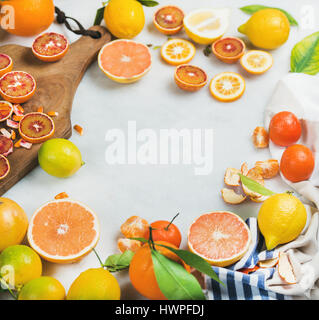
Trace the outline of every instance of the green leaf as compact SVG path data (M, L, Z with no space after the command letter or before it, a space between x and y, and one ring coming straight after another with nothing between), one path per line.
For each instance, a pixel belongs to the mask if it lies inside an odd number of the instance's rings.
M293 16L286 11L280 8L275 7L271 7L262 5L250 5L242 7L239 9L246 13L251 15L252 14L263 9L269 8L276 9L284 13L288 19L291 26L298 26L298 22L293 18Z
M121 254L117 254L111 255L108 257L103 265L103 267L106 267L108 271L113 272L115 272L123 270L128 268L132 259L135 253L129 250L128 250Z
M242 184L246 186L248 189L252 191L260 194L266 196L270 196L275 194L274 192L266 188L254 180L251 179L239 173L241 180Z
M207 58L212 52L212 48L211 44L209 45L207 45L205 49L203 51L204 54Z
M104 11L105 7L104 6L100 8L99 8L96 13L96 16L94 21L94 25L100 25L103 19L104 15Z
M302 40L295 45L292 50L291 55L291 72L301 73L305 73L311 75L316 75L319 71L319 32L315 32Z
M162 246L176 254L179 257L187 264L192 267L205 274L214 280L217 281L223 285L225 284L218 278L218 277L212 267L209 263L199 256L189 251L174 248L160 244L157 244L157 246Z
M149 0L136 0L139 2L144 6L151 7L157 6L159 3L157 1Z
M155 250L151 250L152 258L156 279L160 289L167 299L172 300L205 300L205 296L198 282L194 276L189 273L178 263L167 258Z

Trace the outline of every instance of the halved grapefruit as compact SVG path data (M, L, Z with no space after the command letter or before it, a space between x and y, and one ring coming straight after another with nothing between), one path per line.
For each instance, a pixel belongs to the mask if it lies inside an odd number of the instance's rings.
M115 81L121 83L131 83L140 79L150 70L152 62L151 54L149 48L145 45L132 40L119 39L108 43L101 48L98 58L98 63L100 68L106 76Z
M28 230L28 240L31 247L42 257L46 260L57 263L71 263L79 260L90 252L96 245L99 238L100 230L98 218L94 212L85 205L77 201L69 199L60 199L51 201L38 208L31 218Z
M30 99L34 95L36 88L36 82L34 78L30 74L23 71L12 71L7 73L0 78L0 94L3 98L3 99L12 103L16 103L18 104L23 103Z
M12 71L13 66L13 62L10 56L9 56L5 54L1 53L0 56L0 77L1 77L5 74L11 71Z
M43 61L50 62L54 62L59 60L64 57L67 52L69 48L69 43L64 35L52 32L48 32L41 35L36 38L33 43L32 47L32 51L35 56L39 59Z
M194 253L200 256L212 265L224 267L233 264L242 258L247 251L251 242L251 234L249 229L245 222L237 215L231 212L225 211L217 211L202 215L195 220L190 227L188 233L188 245L190 250Z

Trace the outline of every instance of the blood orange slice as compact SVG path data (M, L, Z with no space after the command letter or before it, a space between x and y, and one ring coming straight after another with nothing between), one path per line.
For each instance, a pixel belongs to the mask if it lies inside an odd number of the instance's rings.
M13 143L12 139L9 138L4 136L5 135L0 135L0 154L5 156L5 157L12 153L13 151Z
M64 57L67 52L69 48L69 43L64 35L52 32L48 32L50 33L45 33L37 37L34 41L32 47L32 51L35 56L39 59L43 61L52 62L57 61Z
M2 76L0 80L0 95L6 100L12 103L23 103L30 99L34 95L36 88L36 83L34 78L29 74L23 71L11 71Z
M13 66L13 62L11 58L11 57L7 56L9 55L3 54L1 52L0 57L0 77L1 77L5 74L11 71L12 71Z
M245 49L245 45L243 41L241 39L233 37L229 37L221 39L220 39L216 41L212 44L212 50L216 57L222 61L226 63L233 63L237 61L243 56Z
M5 156L1 155L0 156L0 180L4 179L9 173L10 171L10 165L8 160Z
M32 143L40 143L45 141L52 137L55 131L55 127L54 122L51 117L46 114L39 112L32 112L27 114L20 120L19 125L19 132L22 138L26 141Z
M119 39L106 44L100 51L98 58L99 67L105 74L109 78L117 82L124 83L129 83L137 81L142 77L150 70L152 61L150 51L146 45L130 40Z
M0 101L0 122L6 121L6 120L10 118L13 112L13 106L10 102L4 101Z
M179 32L183 27L183 23L184 15L183 11L179 8L175 6L164 6L155 12L154 16L153 21L154 24L157 29L164 34L169 35L175 34Z
M174 76L175 81L178 86L182 89L188 91L197 91L206 85L207 81L207 75L204 70L196 66L188 65L181 65L176 68Z
M69 199L60 199L51 201L43 205L35 212L31 218L28 230L28 240L30 245L40 256L49 261L59 263L69 263L77 261L90 252L96 245L98 241L100 231L98 217L91 209L77 201Z
M213 265L220 266L222 267L231 265L241 259L248 249L251 241L251 234L249 229L245 222L237 215L233 213L225 211L218 211L202 215L195 220L190 227L188 233L188 245L191 251L197 254Z

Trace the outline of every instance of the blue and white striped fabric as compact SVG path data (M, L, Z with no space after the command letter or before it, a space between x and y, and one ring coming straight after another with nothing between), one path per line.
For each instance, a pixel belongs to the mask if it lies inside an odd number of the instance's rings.
M246 274L237 270L244 268L253 268L257 264L259 260L264 260L273 258L277 256L276 251L269 251L265 250L264 239L259 230L258 227L256 218L248 218L246 222L251 231L252 239L252 243L246 255L239 261L231 266L226 268L218 267L213 267L220 280L226 285L224 286L209 278L206 281L208 293L208 299L213 300L279 300L290 299L290 297L267 290L265 283L267 279L271 278L276 268L261 268L254 272L249 274Z

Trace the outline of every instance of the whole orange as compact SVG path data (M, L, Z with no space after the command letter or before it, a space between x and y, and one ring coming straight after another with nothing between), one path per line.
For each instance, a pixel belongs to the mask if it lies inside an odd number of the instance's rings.
M145 297L152 300L166 300L166 298L159 288L154 271L151 253L151 250L148 244L145 244L136 252L130 264L129 270L129 274L130 278L132 284L139 293ZM156 244L162 244L177 249L177 247L170 243L163 241L155 241L155 246L156 250L168 258L181 264L182 264L187 271L190 272L190 267L183 262L179 257L169 250L163 247L157 246Z
M282 156L280 165L280 169L285 178L292 182L298 182L306 180L310 178L314 169L315 163L314 157L312 151L304 145L296 144L287 148L284 152Z
M0 200L0 252L8 247L13 245L17 245L21 243L26 233L28 226L28 220L25 212L17 203L10 199L1 197Z
M9 0L5 1L1 1L1 7L7 5L13 7L14 11L14 28L6 29L9 33L20 36L33 36L39 34L45 30L51 25L54 20L54 16L55 10L53 0Z

